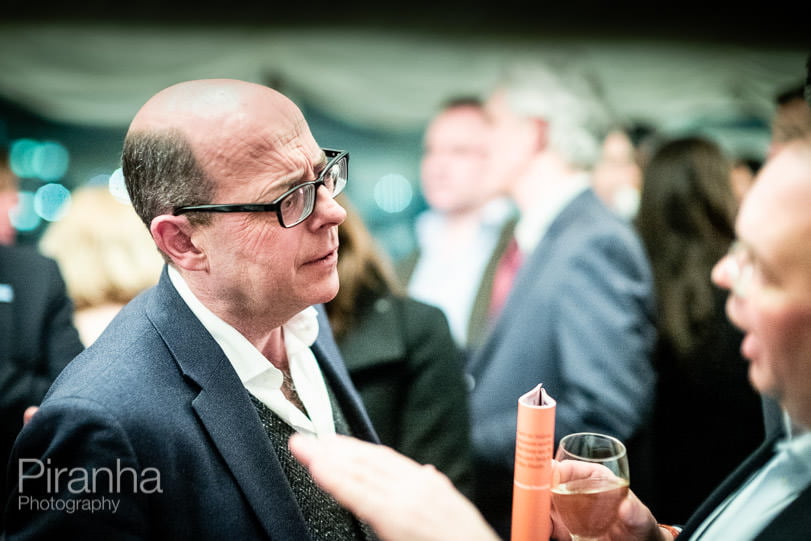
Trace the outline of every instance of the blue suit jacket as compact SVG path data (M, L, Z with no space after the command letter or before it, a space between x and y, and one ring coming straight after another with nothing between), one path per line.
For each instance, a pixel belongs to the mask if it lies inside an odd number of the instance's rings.
M504 307L491 332L469 363L469 371L475 382L471 398L473 443L477 462L477 477L481 487L476 501L503 536L506 531L498 523L508 521L515 450L517 399L540 382L557 401L555 440L571 432L590 431L608 433L627 440L645 424L653 404L655 376L650 360L655 340L655 306L651 272L642 245L629 225L611 213L589 189L576 197L560 212L520 269ZM491 503L498 508L488 512Z
M737 491L750 476L765 465L773 457L775 444L781 435L780 434L769 439L730 475L710 496L698 509L690 519L679 537L679 541L693 539L696 530L706 519L728 496ZM811 535L811 486L807 486L798 497L773 520L754 540L759 541L806 541Z
M34 537L128 539L154 538L177 539L309 539L307 529L286 478L248 394L222 350L178 295L164 271L159 284L127 305L98 340L74 360L53 385L40 410L22 432L13 454L11 477L17 479L17 459L26 459L22 492L19 482L10 487L6 524L9 539ZM312 349L356 437L376 441L374 431L345 370L324 314L319 310L320 333ZM33 500L118 500L116 512L33 511L19 500L27 496ZM80 468L56 485L47 478L56 468ZM100 480L92 487L78 479L82 470L97 473ZM103 468L111 469L115 482L111 488Z

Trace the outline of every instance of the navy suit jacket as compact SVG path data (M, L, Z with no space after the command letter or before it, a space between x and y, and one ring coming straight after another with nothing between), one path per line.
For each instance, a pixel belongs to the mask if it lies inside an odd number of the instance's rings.
M779 438L780 434L769 439L730 475L710 496L691 517L679 537L679 541L692 539L697 529L716 508L730 495L739 489L751 475L761 468L771 459L775 452L775 444ZM759 541L778 541L807 540L811 535L811 486L807 486L798 497L773 520L754 540Z
M94 344L74 360L53 385L40 410L22 432L12 455L13 478L17 478L17 459L23 460L23 480L12 484L6 512L9 539L39 538L170 539L309 539L308 532L289 485L248 394L224 353L176 292L165 270L158 285L129 303ZM376 437L335 345L323 310L319 310L320 333L312 349L353 433L364 440L376 441ZM26 497L41 503L52 496L56 502L69 500L118 501L116 511L32 511ZM52 481L56 468L80 468L71 475L64 473L60 484ZM96 486L81 483L81 471L99 474ZM112 472L115 483L110 487L104 467Z
M655 340L655 307L652 277L644 250L632 229L607 209L589 189L574 198L551 223L545 235L523 263L504 306L488 338L472 357L468 367L475 384L471 394L472 430L478 482L476 502L501 535L507 534L503 522L508 522L515 451L517 399L540 382L556 400L556 440L570 432L591 431L608 433L627 440L645 425L653 404L655 376L650 362Z

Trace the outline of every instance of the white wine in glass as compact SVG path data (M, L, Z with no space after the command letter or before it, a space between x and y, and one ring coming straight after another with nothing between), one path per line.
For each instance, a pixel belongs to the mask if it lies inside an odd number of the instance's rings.
M573 541L592 541L597 540L606 533L615 519L620 505L627 495L629 487L629 470L626 449L622 442L610 436L596 433L576 433L565 436L560 442L556 456L558 462L573 460L585 464L577 469L583 473L552 486L552 501L555 510L570 532Z

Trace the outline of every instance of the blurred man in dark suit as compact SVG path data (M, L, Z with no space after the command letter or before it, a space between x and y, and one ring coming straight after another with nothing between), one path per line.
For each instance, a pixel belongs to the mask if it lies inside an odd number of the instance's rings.
M27 407L38 405L55 378L74 356L80 353L83 348L72 322L73 306L67 295L65 285L55 262L37 253L33 248L10 246L0 244L0 420L0 479L5 487L6 467L10 450L23 424L23 414ZM4 200L16 200L17 179L8 167L6 149L0 149L0 197ZM0 217L0 227L5 226L3 237L13 241L14 231L6 209Z

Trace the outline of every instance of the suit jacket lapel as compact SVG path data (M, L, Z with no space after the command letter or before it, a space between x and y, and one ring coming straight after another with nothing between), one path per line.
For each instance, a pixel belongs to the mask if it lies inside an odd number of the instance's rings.
M323 305L315 306L318 314L319 334L312 348L323 374L341 407L345 417L355 436L378 444L379 440L366 411L361 398L352 382L334 338Z
M549 261L547 254L553 251L551 247L558 242L562 233L582 215L582 207L588 205L588 194L593 193L589 190L577 196L563 208L550 224L547 230L530 254L526 254L524 262L519 269L500 315L496 320L492 329L483 345L475 350L472 358L468 366L468 371L476 380L489 364L491 355L488 350L494 342L493 338L503 334L512 326L512 319L517 313L521 318L526 312L519 307L524 303L535 302L529 294L543 278Z
M230 363L216 342L192 313L171 284L165 269L159 284L154 291L147 309L147 314L171 351L184 375L199 386L199 393L192 403L193 408L253 509L257 518L269 535L282 526L289 538L308 539L309 535L286 478L247 392Z
M526 264L521 267L515 279L515 284L508 297L505 305L504 312L509 314L511 304L520 303L526 300L525 292L531 290L538 279L543 274L542 270L549 261L548 254L558 252L551 247L559 242L565 231L582 220L592 212L588 208L595 196L590 190L586 190L570 201L550 223L546 231L526 259Z
M495 273L502 256L513 238L517 218L513 217L505 222L500 233L499 238L485 268L472 306L467 328L468 336L467 349L474 350L483 344L492 322L489 317L489 311L492 294Z
M774 448L778 438L774 437L767 440L734 471L725 480L699 507L686 524L682 533L683 538L688 538L694 534L697 529L717 507L721 505L728 496L740 488L745 481L756 471L762 467L774 454Z

